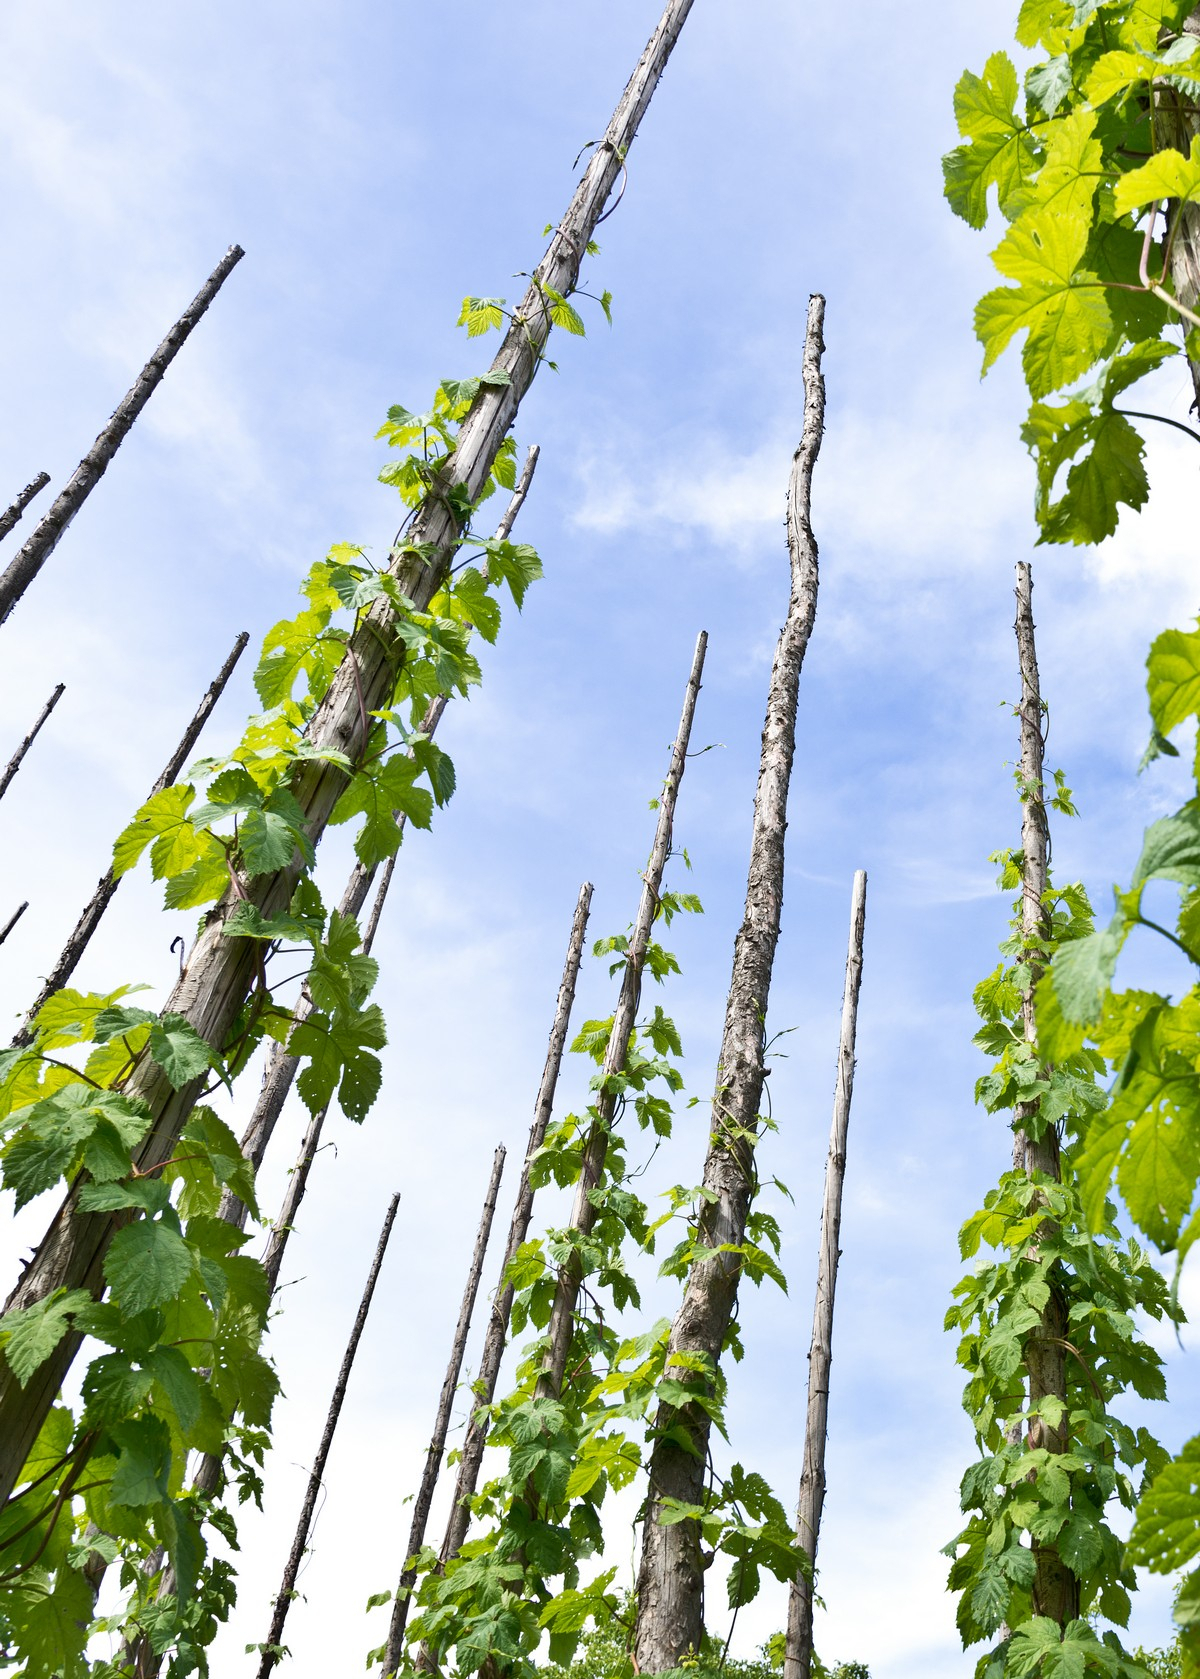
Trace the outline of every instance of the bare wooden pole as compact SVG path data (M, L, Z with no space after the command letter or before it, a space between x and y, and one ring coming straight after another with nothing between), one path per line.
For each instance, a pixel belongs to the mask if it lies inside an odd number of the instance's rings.
M50 482L50 475L43 471L22 490L0 517L0 540L7 536L20 520L27 506Z
M428 1518L445 1448L453 1402L457 1389L494 1215L507 1150L502 1145L496 1150L470 1266L426 1460L414 1507L404 1562L394 1602L382 1669L384 1677L395 1674L400 1663L412 1587L417 1577L408 1562L417 1556L423 1546Z
M577 902L543 1072L536 1100L521 1177L474 1388L476 1400L460 1455L451 1511L440 1552L441 1567L458 1554L470 1525L470 1502L475 1493L488 1433L487 1409L493 1401L507 1337L516 1288L506 1280L508 1266L527 1237L535 1198L529 1174L534 1156L542 1146L553 1109L558 1078L568 1033L593 891L591 883L582 884Z
M840 1249L839 1238L848 1131L854 1079L857 1015L862 976L867 874L860 870L854 876L834 1105L826 1171L812 1340L810 1348L805 1446L797 1512L797 1541L809 1565L799 1570L790 1587L784 1679L810 1679L813 1655L813 1581L826 1483L825 1466L835 1296Z
M824 428L824 388L821 365L824 302L818 295L810 299L803 364L805 403L803 435L794 459L786 510L792 589L773 664L762 741L744 916L736 941L703 1179L707 1196L698 1215L697 1247L714 1257L693 1264L669 1341L666 1370L676 1355L699 1355L719 1365L738 1292L745 1228L754 1189L753 1153L765 1072L765 1020L782 907L787 802L794 751L800 673L816 613L819 556L810 521L811 480ZM636 1667L641 1674L657 1674L677 1667L700 1646L703 1628L703 1572L699 1529L693 1519L664 1525L664 1498L702 1505L712 1419L698 1406L662 1407L652 1449L637 1590Z
M59 683L55 687L33 727L23 739L7 765L0 779L0 798L2 798L13 780L32 744L58 702L65 690L65 684Z
M1036 1046L1035 989L1044 965L1043 942L1047 932L1046 892L1048 883L1049 827L1044 794L1044 714L1036 652L1031 567L1023 561L1016 566L1016 633L1021 676L1020 710L1022 826L1022 936L1030 980L1021 1000L1025 1040ZM1051 1272L1046 1278L1051 1288L1038 1325L1031 1331L1023 1350L1028 1379L1029 1447L1060 1454L1071 1449L1065 1349L1069 1340L1068 1303ZM1032 1587L1033 1613L1067 1624L1080 1614L1079 1582L1054 1545L1033 1540L1037 1571ZM1019 1103L1015 1110L1014 1168L1061 1181L1058 1128L1038 1123L1038 1101ZM1053 1427L1041 1411L1041 1401L1049 1395L1061 1400L1059 1423Z
M27 901L22 902L4 926L0 931L0 944L3 944L29 906Z
M51 971L47 976L13 1041L15 1048L31 1042L33 1024L39 1011L50 996L65 986L83 955L119 885L111 865L99 881ZM248 642L248 632L242 632L237 638L229 655L203 697L178 744L151 790L149 797L172 785L192 752L207 721L223 692L236 665Z
M0 575L0 625L5 621L43 565L107 468L117 450L173 360L244 253L237 245L231 246L198 293L162 341L41 522Z
M267 1640L261 1651L258 1679L266 1679L285 1653L282 1640L287 1613L296 1594L296 1580L308 1543L316 1504L354 1361L365 1325L400 1199L398 1192L392 1196L333 1393L319 1448L313 1463L295 1536L282 1579Z
M625 164L627 154L694 0L668 0L665 10L534 274L492 363L493 378L481 382L439 479L439 493L423 500L390 558L390 573L419 612L428 609L463 541L453 490L477 500L533 380L553 323L547 291L568 295L575 287L584 253ZM304 813L310 842L318 843L347 780L335 757L357 761L373 725L371 714L389 704L397 682L393 604L383 595L365 612L328 689L310 721L307 738L313 754L297 771L291 790ZM236 905L248 901L267 917L285 910L303 866L298 853L279 871L237 879L206 919L163 1010L180 1015L211 1046L223 1043L258 974L255 941L225 936L225 921ZM60 1287L103 1291L105 1254L124 1214L82 1211L74 1185L63 1199L5 1305L10 1311L35 1304ZM79 1348L79 1335L65 1335L23 1388L7 1365L0 1367L0 1499L7 1499ZM124 1094L144 1102L150 1123L137 1152L137 1170L150 1174L170 1158L203 1085L200 1078L174 1091L160 1068L148 1060L131 1073Z

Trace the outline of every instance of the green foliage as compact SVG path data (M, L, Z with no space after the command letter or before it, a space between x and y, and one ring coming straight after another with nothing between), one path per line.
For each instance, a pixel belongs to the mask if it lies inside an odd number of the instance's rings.
M357 683L356 635L384 641L392 687L357 761L326 750L347 781L331 820L356 824L355 851L368 868L396 851L405 825L424 828L455 791L454 766L422 726L435 698L467 693L481 678L471 639L496 640L505 590L519 609L542 564L530 546L470 535L479 504L515 482L515 440L504 438L479 497L443 480L460 425L481 390L510 382L496 369L473 380L441 382L427 414L393 408L380 432L396 455L380 476L413 511L429 496L448 505L467 551L423 612L357 546L337 545L302 581L302 610L268 630L254 678L261 708L228 756L199 760L180 783L150 797L115 842L113 867L119 877L146 856L170 908L209 910L223 900L222 936L248 941L254 950L254 985L225 1043L207 1044L182 1017L129 1006L126 988L104 996L61 990L44 1004L29 1047L0 1054L0 1181L21 1207L39 1195L75 1184L79 1210L121 1215L104 1262L104 1303L76 1288L0 1318L0 1354L25 1386L68 1335L87 1335L103 1349L84 1371L80 1405L54 1409L0 1518L0 1650L32 1675L116 1677L121 1664L88 1664L84 1652L93 1631L146 1638L173 1678L207 1670L206 1648L235 1600L232 1568L206 1551L206 1524L236 1545L236 1528L219 1500L184 1489L185 1463L192 1450L221 1456L242 1500L259 1497L277 1378L259 1348L270 1299L262 1266L239 1252L245 1235L215 1215L228 1191L258 1217L252 1172L228 1126L207 1106L195 1106L170 1161L140 1160L152 1116L125 1088L147 1060L188 1100L234 1081L265 1036L285 1044L302 1062L297 1089L313 1113L336 1098L349 1119L362 1121L380 1090L384 1021L370 997L377 975L353 921L327 913L312 878L314 854L297 788L313 756L307 725L345 662ZM245 882L286 869L297 882L284 912L268 917L246 899ZM86 1569L118 1565L126 1599L118 1614L97 1622ZM314 1006L300 1025L275 993L303 975ZM475 300L462 316L471 335L497 322L493 300ZM552 322L581 332L575 309L560 296L547 300ZM161 1568L152 1555L170 1561L177 1589L160 1596ZM391 610L385 634L371 608L382 600ZM388 561L417 552L401 540Z
M1139 1671L1111 1632L1100 1639L1089 1623L1096 1616L1127 1625L1134 1561L1107 1520L1111 1503L1134 1509L1140 1484L1160 1470L1166 1455L1148 1432L1125 1424L1112 1407L1128 1389L1149 1400L1166 1398L1160 1358L1134 1329L1137 1316L1179 1321L1167 1288L1144 1247L1120 1238L1113 1207L1102 1194L1096 1218L1089 1213L1084 1164L1109 1125L1104 1056L1063 1024L1063 1017L1106 961L1083 887L1046 887L1040 931L1029 937L1023 928L1024 860L1020 853L1002 852L1000 885L1018 892L1001 964L975 990L982 1023L975 1042L995 1061L975 1092L988 1111L1012 1111L1014 1126L1036 1141L1052 1130L1063 1140L1061 1182L1023 1169L1007 1172L960 1232L961 1252L975 1267L956 1287L945 1327L959 1332L958 1361L968 1376L963 1398L981 1454L963 1476L960 1497L967 1524L946 1549L964 1647L994 1638L1005 1626L1013 1636L979 1661L981 1679L1010 1674L1135 1674ZM1030 1405L1027 1382L1027 1345L1044 1331L1044 1313L1053 1298L1064 1322L1065 1393ZM1036 1548L1051 1547L1079 1581L1081 1615L1065 1628L1035 1613ZM1032 1043L1025 1030L1024 1003L1045 963L1066 964L1073 988ZM1057 777L1057 805L1073 811L1069 794ZM1044 789L1021 787L1022 799L1044 799Z
M1026 71L1023 88L1007 54L993 54L980 77L966 71L955 92L954 109L962 143L944 159L945 191L953 210L975 228L986 226L991 192L1008 227L992 257L1005 282L981 298L974 319L987 370L1018 334L1025 334L1021 358L1032 402L1022 436L1037 466L1035 507L1042 543L1096 543L1113 534L1123 506L1139 509L1149 496L1142 436L1118 403L1128 388L1181 348L1165 334L1197 323L1194 315L1173 297L1169 251L1154 241L1154 214L1162 200L1184 205L1200 196L1200 142L1192 140L1190 157L1162 146L1151 108L1168 100L1194 110L1200 79L1200 42L1179 28L1192 7L1184 0L1025 0L1016 32L1022 46L1049 55ZM1055 401L1045 400L1087 376L1092 382Z

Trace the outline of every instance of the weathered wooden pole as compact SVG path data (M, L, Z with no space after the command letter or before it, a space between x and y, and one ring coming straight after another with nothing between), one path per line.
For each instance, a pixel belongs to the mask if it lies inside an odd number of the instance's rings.
M577 902L543 1070L534 1109L523 1168L474 1388L476 1401L460 1455L453 1500L440 1553L441 1567L458 1554L470 1525L470 1502L475 1493L488 1433L487 1409L493 1401L507 1337L516 1288L507 1279L508 1266L527 1237L535 1197L530 1178L532 1160L542 1146L553 1109L558 1077L568 1034L593 892L591 883L582 884Z
M396 1673L400 1663L412 1587L416 1579L416 1571L408 1566L423 1547L430 1508L443 1458L453 1402L456 1393L494 1215L507 1150L501 1145L496 1151L446 1371L419 1489L416 1497L405 1556L394 1602L382 1669L384 1679Z
M4 622L59 542L63 534L107 468L117 450L183 344L199 322L244 252L237 246L231 246L198 293L162 341L39 525L0 575L0 623Z
M39 1011L50 996L65 986L83 955L120 883L111 865L103 875L27 1013L23 1024L12 1041L15 1048L31 1042L33 1024ZM207 721L223 692L249 638L247 632L241 632L229 655L203 697L178 744L151 790L150 797L172 785L192 752Z
M549 289L565 296L574 290L584 255L694 0L670 0L537 268L492 364L493 378L481 383L439 480L439 493L422 501L388 563L401 591L419 612L428 609L463 540L453 490L477 499L534 378L553 323L547 298ZM300 768L290 789L304 812L310 841L317 844L346 783L346 774L328 753L357 762L373 727L372 713L388 705L397 681L393 606L383 595L366 611L328 690L309 721L307 739L313 755ZM252 939L226 937L223 924L236 905L248 902L268 917L285 911L302 868L298 853L280 870L237 880L206 920L163 1009L181 1015L210 1045L222 1045L257 976L258 948ZM71 1187L5 1305L20 1310L63 1288L104 1289L103 1262L113 1236L126 1214L81 1211ZM8 1366L0 1366L0 1501L8 1497L78 1350L80 1336L67 1334L22 1387ZM140 1172L153 1173L170 1157L203 1085L199 1078L176 1092L157 1064L147 1061L130 1074L124 1093L145 1103L151 1122L134 1162Z
M26 508L32 501L50 482L50 475L43 471L23 489L15 499L0 516L0 540L7 536L20 520Z
M824 428L824 388L821 366L824 301L816 295L810 299L804 357L804 425L789 484L787 518L791 586L788 610L774 656L762 741L744 919L736 939L704 1175L705 1197L698 1215L697 1246L714 1256L693 1264L670 1338L666 1366L670 1372L674 1355L699 1355L718 1367L738 1293L742 1245L755 1184L753 1155L765 1072L765 1020L782 907L787 802L794 751L800 673L816 613L819 557L810 519L811 480ZM701 1406L662 1407L652 1449L637 1590L638 1614L635 1647L637 1671L648 1676L676 1668L700 1647L703 1628L703 1572L699 1531L695 1520L663 1523L665 1498L696 1506L703 1502L711 1419Z
M277 1042L270 1049L258 1100L241 1141L242 1153L258 1169L298 1071L299 1061ZM528 451L525 464L493 540L507 540L528 493L539 458L540 448L534 444ZM360 863L353 867L338 907L341 917L358 919L365 904L378 869L365 867ZM288 1198L297 1190L296 1205L302 1196L328 1108L313 1118L289 1187ZM398 849L385 864L363 935L363 953L371 952L398 858ZM432 739L448 703L447 695L436 695L430 702L421 723L421 733ZM244 1208L239 1216L237 1198L227 1192L223 1197L218 1216L244 1224ZM312 997L305 984L292 1014L295 1024L301 1024L312 1011ZM279 1235L284 1243L291 1221L280 1219L273 1232L266 1262L270 1264ZM407 814L401 811L393 814L402 834L407 824Z
M49 717L65 690L65 684L59 683L55 687L38 718L9 761L0 779L0 799L5 794L39 732Z
M811 1679L813 1652L813 1581L826 1483L825 1466L835 1294L840 1251L839 1240L848 1129L853 1089L858 1004L862 978L867 876L861 869L854 876L833 1115L826 1171L813 1328L810 1350L804 1456L797 1511L797 1541L809 1565L799 1570L790 1587L784 1679Z
M1048 881L1049 826L1045 803L1043 715L1032 608L1032 575L1028 562L1016 565L1016 632L1021 678L1020 716L1022 825L1022 898L1021 929L1028 983L1021 1000L1025 1041L1036 1046L1035 989L1042 972L1048 917L1045 900ZM1029 1447L1060 1454L1070 1450L1070 1416L1067 1398L1066 1350L1069 1340L1068 1303L1052 1272L1047 1275L1049 1297L1023 1348L1028 1380ZM1057 1545L1032 1541L1037 1573L1032 1585L1033 1613L1064 1624L1080 1617L1079 1580L1062 1558ZM1062 1180L1057 1126L1038 1121L1039 1101L1018 1103L1014 1116L1014 1168ZM1051 1425L1040 1404L1047 1396L1060 1400L1058 1424Z
M285 1622L291 1602L296 1595L296 1580L307 1546L316 1504L354 1361L366 1322L400 1199L398 1192L392 1196L333 1393L321 1441L310 1473L303 1505L292 1547L284 1571L267 1640L262 1647L258 1679L266 1679L285 1653L282 1641Z
M28 907L28 899L20 904L0 931L0 944L3 944L18 922Z

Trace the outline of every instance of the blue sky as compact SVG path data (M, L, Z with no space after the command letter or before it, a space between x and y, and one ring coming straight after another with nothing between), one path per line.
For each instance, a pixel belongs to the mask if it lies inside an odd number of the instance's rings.
M1017 439L1022 397L1014 365L980 383L970 310L989 280L988 242L952 219L939 194L954 80L1011 38L1010 5L796 9L784 0L699 0L630 159L630 183L590 277L615 295L613 329L590 307L588 341L564 340L522 413L518 438L543 452L519 534L540 548L548 575L484 657L485 687L443 724L461 789L432 832L407 843L378 949L391 1042L382 1101L360 1132L338 1121L288 1257L293 1287L271 1335L285 1390L264 1518L244 1520L241 1606L217 1647L224 1672L251 1671L242 1646L262 1636L336 1367L390 1190L404 1198L289 1633L297 1679L354 1669L384 1628L361 1613L367 1593L393 1583L492 1147L506 1140L513 1188L578 881L595 880L594 933L628 921L696 630L712 637L694 738L721 745L688 767L677 825L707 914L677 932L683 976L663 999L683 1028L691 1091L709 1093L741 896L766 678L787 588L782 499L801 415L800 358L808 293L827 294L828 429L814 495L823 587L802 686L785 915L770 1027L793 1029L770 1081L780 1131L763 1156L796 1195L784 1212L791 1291L744 1302L748 1358L731 1383L733 1448L793 1502L851 872L869 870L867 950L835 1346L819 1648L870 1662L875 1679L945 1679L970 1673L941 1583L970 1443L942 1312L958 1268L954 1235L1007 1158L1007 1130L972 1108L971 985L993 966L1006 915L985 857L1016 837L1012 565L1031 556L1053 762L1065 767L1085 817L1056 831L1057 868L1105 897L1181 784L1164 771L1134 776L1146 732L1141 666L1151 635L1195 611L1192 444L1166 431L1151 440L1154 502L1099 552L1032 551L1031 470ZM0 748L20 737L57 680L68 691L0 811L6 899L31 906L0 954L0 1007L20 1010L230 642L292 612L298 576L336 540L385 549L398 518L373 434L389 403L420 404L439 377L479 371L487 351L452 325L464 293L514 295L571 190L576 151L599 131L658 13L654 0L412 4L12 0L0 22L0 156L11 254L0 270L0 483L11 494L43 467L64 479L154 344L232 240L248 253L4 635ZM169 983L175 917L141 875L126 882L80 981ZM1194 1358L1168 1347L1175 1404L1157 1420L1172 1444L1191 1432L1198 1389ZM694 1109L654 1168L663 1186L698 1175L704 1121ZM213 747L233 739L252 699L243 669L209 730ZM294 1110L264 1175L271 1206L302 1128ZM777 1591L741 1619L745 1649L783 1619ZM1165 1636L1168 1596L1159 1584L1142 1593L1140 1636ZM605 967L589 965L579 1015L608 1012ZM5 1232L6 1254L37 1237L47 1210L36 1206ZM1184 378L1167 369L1156 399L1182 417ZM347 853L331 835L322 878L337 892ZM1181 977L1154 952L1133 954L1165 986ZM584 1072L570 1069L563 1104L583 1100ZM649 1310L670 1312L673 1291L650 1286Z

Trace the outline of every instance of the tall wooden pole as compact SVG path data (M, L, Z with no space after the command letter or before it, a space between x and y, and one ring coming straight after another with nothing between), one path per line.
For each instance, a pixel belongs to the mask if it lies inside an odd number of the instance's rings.
M506 1153L502 1145L496 1151L441 1393L433 1430L415 1503L400 1579L394 1602L382 1669L384 1677L395 1674L400 1664L411 1590L418 1576L408 1563L418 1555L424 1543L428 1517L444 1453L453 1402L456 1393L494 1215Z
M428 609L463 540L453 491L477 500L536 373L552 326L548 289L565 296L575 288L581 263L694 0L670 0L555 232L492 363L493 378L482 382L439 479L439 493L423 500L388 563L400 589L419 612ZM317 844L346 785L346 774L333 759L356 761L366 745L375 712L389 705L396 686L394 607L383 595L364 613L344 659L307 726L311 756L298 769L291 789L305 817L310 842ZM281 870L233 881L222 902L209 913L163 1010L179 1014L209 1045L223 1044L257 977L258 947L251 939L225 937L225 920L237 904L250 902L266 917L284 912L303 867L297 853ZM104 1255L125 1214L82 1211L74 1185L66 1195L7 1301L6 1309L24 1309L63 1287L102 1293ZM7 1366L0 1366L0 1499L7 1499L78 1350L80 1339L74 1332L63 1338L23 1388ZM132 1072L123 1093L145 1103L150 1124L137 1152L136 1169L151 1174L169 1159L204 1084L200 1078L175 1091L157 1064L147 1060Z
M1016 566L1016 629L1021 678L1020 712L1023 882L1021 924L1029 980L1021 1002L1025 1040L1036 1046L1035 989L1044 966L1043 945L1047 930L1046 892L1048 881L1049 827L1045 803L1043 714L1032 607L1032 568L1023 561ZM1067 1402L1066 1346L1070 1338L1067 1301L1052 1274L1046 1277L1051 1289L1038 1326L1031 1331L1023 1350L1028 1379L1029 1447L1060 1454L1070 1450L1070 1426ZM1079 1582L1054 1545L1032 1542L1037 1571L1032 1587L1033 1613L1065 1624L1080 1616ZM1015 1111L1014 1168L1062 1180L1057 1126L1039 1124L1037 1100L1019 1104ZM1041 1400L1051 1396L1061 1401L1058 1424L1053 1426L1041 1412Z
M862 975L866 901L866 873L860 870L854 876L834 1106L826 1171L813 1328L810 1350L804 1457L797 1512L797 1541L809 1564L798 1572L790 1587L784 1679L810 1679L813 1655L813 1581L826 1483L825 1466L835 1294L840 1251L839 1238L848 1131L854 1079L857 1014Z
M794 459L786 509L791 580L788 610L774 656L763 734L743 924L736 939L704 1175L706 1195L698 1215L697 1247L714 1257L693 1264L669 1341L666 1370L677 1353L690 1360L681 1371L695 1370L694 1354L719 1365L737 1298L746 1225L755 1185L753 1156L765 1071L765 1021L782 908L787 803L794 752L800 673L815 617L818 581L818 552L810 521L811 482L824 428L824 388L821 366L824 302L816 295L810 299L803 365L805 401L803 435ZM662 1407L651 1455L637 1590L638 1615L634 1654L639 1673L656 1674L679 1667L701 1644L703 1628L703 1563L698 1525L693 1519L664 1524L665 1498L696 1506L703 1503L711 1419L701 1406Z
M354 1361L365 1325L400 1199L399 1194L394 1194L388 1209L359 1307L335 1385L321 1441L310 1473L303 1505L291 1551L286 1564L267 1640L261 1651L258 1679L266 1679L285 1653L282 1643L285 1622L295 1591L297 1577L308 1543L316 1504Z
M119 882L111 865L102 877L26 1015L24 1022L13 1040L14 1048L31 1042L33 1024L39 1011L50 996L67 984L118 888ZM225 689L230 677L248 642L248 632L241 632L225 662L207 690L175 749L151 790L150 797L173 784L191 754L208 719Z
M440 1553L441 1567L459 1553L470 1524L470 1502L475 1493L488 1433L487 1409L493 1401L507 1338L515 1289L506 1279L508 1267L528 1235L535 1195L530 1180L532 1160L542 1146L553 1109L558 1078L568 1033L593 891L591 883L584 883L579 892L545 1061L500 1274L500 1279L490 1314L475 1387L476 1402L460 1455L453 1500Z
M0 576L0 625L4 622L45 563L100 478L178 352L205 313L244 252L237 245L231 246L190 304L166 335L41 522Z
M33 742L58 702L65 690L65 684L59 683L55 687L38 718L9 761L0 779L0 798L2 798L13 780Z
M7 536L19 521L28 505L50 482L50 475L43 471L22 490L0 517L0 540Z

